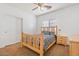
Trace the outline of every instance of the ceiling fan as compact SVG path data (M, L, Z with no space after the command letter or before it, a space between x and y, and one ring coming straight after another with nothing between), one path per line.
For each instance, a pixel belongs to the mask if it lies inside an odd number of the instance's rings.
M33 11L39 8L41 11L42 9L43 8L47 9L47 10L52 8L52 6L47 5L49 4L41 3L32 3L36 5L36 7L32 9Z

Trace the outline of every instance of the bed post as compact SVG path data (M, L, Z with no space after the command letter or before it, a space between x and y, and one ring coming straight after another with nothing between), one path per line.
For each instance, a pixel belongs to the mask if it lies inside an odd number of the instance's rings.
M43 43L44 45L43 38L43 34L41 32L40 37L40 56L43 56L44 51L43 53L43 45L44 47Z

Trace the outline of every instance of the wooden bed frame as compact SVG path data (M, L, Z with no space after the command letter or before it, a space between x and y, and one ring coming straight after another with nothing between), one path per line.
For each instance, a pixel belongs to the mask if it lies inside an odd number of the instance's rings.
M23 33L22 33L21 46L21 47L25 46L31 49L39 54L41 55L39 56L43 56L43 55L45 51L43 45L44 47L43 36L43 32L42 34L43 31L49 31L49 28L47 28L49 27L41 27L44 28L44 30L41 31L41 34L39 35L34 35ZM50 27L52 28L51 31L55 32L57 37L57 26L54 27ZM52 42L48 47L46 51L56 42L56 40ZM37 45L37 40L39 36L39 45ZM48 29L45 30L45 29L46 28Z

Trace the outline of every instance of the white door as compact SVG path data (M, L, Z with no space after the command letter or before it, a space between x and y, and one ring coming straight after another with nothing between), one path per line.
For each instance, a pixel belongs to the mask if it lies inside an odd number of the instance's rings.
M11 44L15 43L20 41L20 37L21 29L21 19L19 18L17 18L13 16L4 16L4 19L3 17L0 23L1 23L0 30L1 28L0 33L0 47L1 47Z

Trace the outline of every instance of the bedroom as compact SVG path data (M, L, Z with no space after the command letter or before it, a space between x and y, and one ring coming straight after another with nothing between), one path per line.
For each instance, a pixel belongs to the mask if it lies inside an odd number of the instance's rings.
M42 7L38 6L42 3L38 4L37 2L37 4L33 3L0 3L0 55L7 56L36 56L42 55L47 56L64 56L79 55L78 48L76 47L79 47L78 40L75 39L78 39L79 34L79 30L78 26L79 22L78 18L79 20L78 14L79 16L79 4L77 3L49 3L45 4L48 6L52 6L48 9L47 10L45 6L44 8L45 3L41 4L44 6ZM55 32L52 36L56 39L55 42L55 43L51 45L52 44L49 44L50 48L47 47L49 46L46 46L47 50L48 51L43 51L44 48L45 50L43 43L44 45L42 34L39 34L42 32L42 27L44 31L46 31L45 34L45 35L48 34L49 36L50 32L47 31L50 31L52 32L53 31L48 29L50 28L56 30L53 32ZM25 45L27 44L22 44L22 39L26 41L26 38L30 40L31 39L35 39L34 40L37 38L37 40L39 35L40 38L39 43L37 43L36 45L35 41L34 44L31 48L31 46L27 46L33 44L33 40L32 42L30 41L29 44ZM42 25L46 26L47 32ZM56 25L54 28L49 26L50 24L51 26ZM49 45L47 43L48 40L47 40L45 45ZM35 9L32 9L36 7L39 7L34 10ZM53 25L49 23L51 23L54 22L54 24ZM37 46L39 49L38 49L34 46ZM52 37L51 36L49 37L45 36L48 38ZM55 38L54 34L57 36L55 37L57 38ZM50 40L49 40L50 42L52 41ZM38 47L37 45L38 44ZM28 47L25 47L26 46Z

